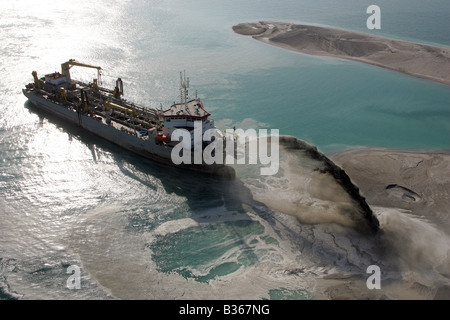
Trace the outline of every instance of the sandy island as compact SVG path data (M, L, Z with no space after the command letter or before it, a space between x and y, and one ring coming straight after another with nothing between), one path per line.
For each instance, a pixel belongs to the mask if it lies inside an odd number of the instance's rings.
M268 21L263 21L255 23L242 23L232 27L237 34L252 36L255 39L287 49L307 54L334 57L358 61L393 70L410 75L450 85L450 48L426 45L380 37L362 33L314 26Z

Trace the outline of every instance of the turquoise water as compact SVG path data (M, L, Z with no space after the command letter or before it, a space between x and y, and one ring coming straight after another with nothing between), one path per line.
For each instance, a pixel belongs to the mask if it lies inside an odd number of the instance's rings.
M176 16L155 27L165 35L162 51L168 50L169 56L157 56L158 64L175 65L181 61L185 62L184 69L188 66L188 73L220 126L224 128L228 125L255 126L262 125L269 128L278 128L282 134L290 134L311 142L325 152L356 146L428 149L449 148L449 111L450 89L446 86L363 64L334 59L313 57L270 47L246 37L239 37L231 31L230 26L240 22L270 19L327 25L413 41L450 45L447 14L450 10L449 4L443 1L425 5L419 2L412 5L410 1L382 2L378 4L382 10L382 30L369 31L365 26L367 4L360 1L344 1L337 15L331 1L313 2L284 1L280 3L259 3L240 4L233 2L218 4L207 2L194 6L176 4ZM152 41L145 41L147 48L153 48ZM193 16L198 23L189 23Z
M351 237L328 225L303 225L293 218L253 203L247 177L232 184L222 183L210 178L166 168L131 154L67 124L36 112L21 93L22 87L32 80L31 71L36 70L40 76L59 69L61 63L71 58L102 66L104 85L112 88L117 77L123 78L126 98L150 107L166 106L179 98L179 72L185 70L191 81L191 97L196 90L220 128L272 128L312 143L325 153L361 146L418 149L450 149L450 87L363 64L335 59L313 57L283 50L234 33L231 28L236 23L269 19L324 25L419 42L450 46L449 2L445 0L431 1L376 1L382 11L382 30L366 31L366 9L372 1L241 1L78 1L76 5L68 1L25 1L3 3L0 15L0 275L0 298L89 299L127 298L150 299L223 299L314 299L314 279L329 273L365 273L365 267L378 259L371 244L355 234ZM69 290L66 286L69 265L81 266L81 290ZM73 76L89 82L96 73L88 69L72 68ZM253 184L263 189L271 187L256 178Z
M249 124L258 123L260 127L279 128L281 133L299 137L316 145L324 152L355 146L425 149L445 149L449 147L450 91L448 87L387 72L381 69L341 61L337 64L327 64L328 61L318 62L311 58L300 57L298 66L273 68L269 70L251 72L235 78L235 87L230 97L224 101L218 101L216 105L221 105L215 114L226 118L230 117L234 123L247 118L254 119ZM235 96L243 97L238 101L233 101ZM308 63L308 58L314 61Z

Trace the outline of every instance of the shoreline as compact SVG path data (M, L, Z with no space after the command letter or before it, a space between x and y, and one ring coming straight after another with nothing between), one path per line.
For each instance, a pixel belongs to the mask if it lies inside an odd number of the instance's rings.
M256 23L241 23L232 27L234 32L242 35L249 36L259 41L285 49L305 54L338 58L366 63L416 77L441 83L450 86L450 47L441 47L391 39L358 32L322 27L270 21L261 21Z

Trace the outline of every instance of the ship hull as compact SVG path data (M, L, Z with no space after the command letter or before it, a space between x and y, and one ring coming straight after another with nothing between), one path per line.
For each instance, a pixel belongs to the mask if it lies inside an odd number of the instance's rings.
M56 116L68 122L75 124L88 131L106 140L146 158L171 166L218 176L228 179L235 179L235 170L228 166L217 164L208 165L204 164L184 164L176 165L172 162L171 155L173 148L166 144L158 144L153 137L148 137L148 139L144 139L118 129L114 127L82 113L77 112L60 104L48 100L43 97L32 92L24 89L23 93L33 105L40 109Z

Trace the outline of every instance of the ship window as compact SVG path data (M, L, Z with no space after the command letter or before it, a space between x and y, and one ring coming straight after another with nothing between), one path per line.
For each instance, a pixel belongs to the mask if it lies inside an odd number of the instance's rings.
M169 117L166 121L166 122L170 122L171 121Z

